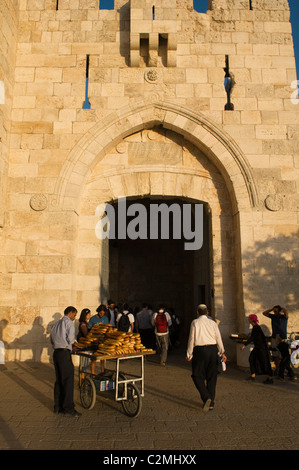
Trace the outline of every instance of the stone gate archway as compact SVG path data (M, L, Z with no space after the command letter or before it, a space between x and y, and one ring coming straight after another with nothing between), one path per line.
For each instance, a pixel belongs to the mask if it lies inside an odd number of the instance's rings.
M259 205L258 194L251 168L246 158L236 143L229 135L200 113L195 113L184 107L173 103L155 103L143 100L132 102L130 107L116 111L88 131L71 151L62 169L53 194L49 201L49 210L75 213L77 220L71 283L72 299L80 309L86 306L94 308L109 296L109 253L107 241L100 242L95 236L94 228L98 219L95 209L99 204L115 200L121 196L132 197L151 196L176 197L204 202L209 205L211 212L210 216L212 248L210 259L212 266L213 288L215 293L214 314L221 325L224 336L228 336L232 330L242 331L244 323L243 277L242 254L242 237L246 237L249 225L255 223L255 210ZM173 143L180 139L183 152L192 156L181 165L169 160L145 162L131 161L124 165L117 160L128 154L123 149L134 136L155 132L159 129L172 134ZM206 163L199 165L190 163L202 161ZM191 154L198 152L198 157ZM149 134L147 138L153 140Z
M257 193L249 165L235 143L219 129L200 115L195 116L180 107L144 103L132 111L121 112L112 116L105 126L95 126L79 143L71 153L62 173L56 193L55 203L65 210L75 210L78 215L78 238L76 244L76 275L73 283L77 304L84 306L95 306L109 297L109 248L108 241L99 241L95 236L94 229L98 219L96 209L99 204L115 201L120 196L131 197L178 197L195 201L202 201L209 205L211 230L210 235L213 245L209 260L212 265L213 287L215 294L215 315L222 325L222 331L228 335L237 325L243 321L241 272L239 218L241 213L249 213L258 203ZM145 159L141 164L138 153L133 157L126 147L134 145L134 140L154 142L157 132L164 135L169 144L178 146L188 157L181 163L170 160L154 161ZM191 164L192 160L198 164Z

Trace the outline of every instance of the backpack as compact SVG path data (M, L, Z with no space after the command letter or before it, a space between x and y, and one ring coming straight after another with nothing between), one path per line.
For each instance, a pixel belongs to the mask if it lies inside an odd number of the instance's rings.
M164 312L160 312L157 314L156 321L156 329L158 333L166 333L167 331L167 320L166 316Z
M118 329L119 331L128 332L131 324L130 325L130 320L128 316L129 315L125 313L124 312L119 320L118 325Z

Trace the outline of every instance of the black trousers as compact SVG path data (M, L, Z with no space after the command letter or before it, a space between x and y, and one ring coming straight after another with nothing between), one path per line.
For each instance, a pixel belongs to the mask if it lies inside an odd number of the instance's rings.
M279 377L284 378L284 371L286 370L288 371L288 375L291 379L292 378L296 375L295 374L291 366L291 362L289 357L286 357L282 358L279 364L279 371L278 373Z
M56 377L56 381L54 387L54 411L63 411L67 412L75 410L74 409L73 393L74 389L74 368L71 355L71 351L67 349L56 349L53 354L53 358L55 369Z
M207 399L211 399L211 405L213 405L215 397L218 371L218 350L217 345L207 345L205 346L195 346L193 350L192 367L192 378L195 385L200 394L202 400L204 403Z

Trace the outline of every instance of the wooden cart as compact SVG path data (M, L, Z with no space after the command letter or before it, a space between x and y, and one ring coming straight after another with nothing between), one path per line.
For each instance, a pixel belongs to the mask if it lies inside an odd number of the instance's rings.
M81 377L82 369L82 359L87 357L91 360L102 361L111 361L114 365L114 369L106 369L98 374L94 374L84 371L84 379L80 382L80 397L82 406L86 409L92 410L96 402L97 392L108 392L104 395L110 395L111 399L120 402L125 413L130 417L135 417L139 415L142 407L142 397L144 397L144 356L156 353L154 351L148 352L132 353L124 355L95 355L93 351L83 350L74 350L73 354L80 357L79 366L79 377ZM121 365L122 361L132 360L135 359L139 362L139 375L128 374L124 375L121 371Z

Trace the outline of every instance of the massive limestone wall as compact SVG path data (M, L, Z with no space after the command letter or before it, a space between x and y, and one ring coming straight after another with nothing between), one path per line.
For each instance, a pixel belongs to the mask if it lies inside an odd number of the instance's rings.
M299 135L298 106L292 96L296 74L289 9L286 0L211 0L206 14L193 11L191 1L177 0L175 9L173 0L116 2L114 10L100 10L96 0L21 0L18 5L7 0L2 13L0 79L5 83L5 105L0 105L1 147L1 297L0 310L1 332L9 357L48 358L47 342L49 325L59 317L67 305L75 304L79 311L84 307L96 308L107 281L101 270L107 263L106 256L94 234L94 201L86 209L89 185L103 158L111 164L110 174L100 181L107 196L138 195L144 191L140 181L156 195L158 186L164 196L204 197L197 179L181 165L165 165L163 161L143 167L142 178L130 158L120 160L121 150L133 134L159 125L185 138L182 149L195 144L194 160L200 152L220 172L230 197L230 227L220 211L213 223L214 252L215 312L227 339L232 330L246 328L245 316L280 302L290 310L289 330L298 328L298 223ZM218 187L211 205L221 207L221 191ZM179 175L174 185L174 172Z

